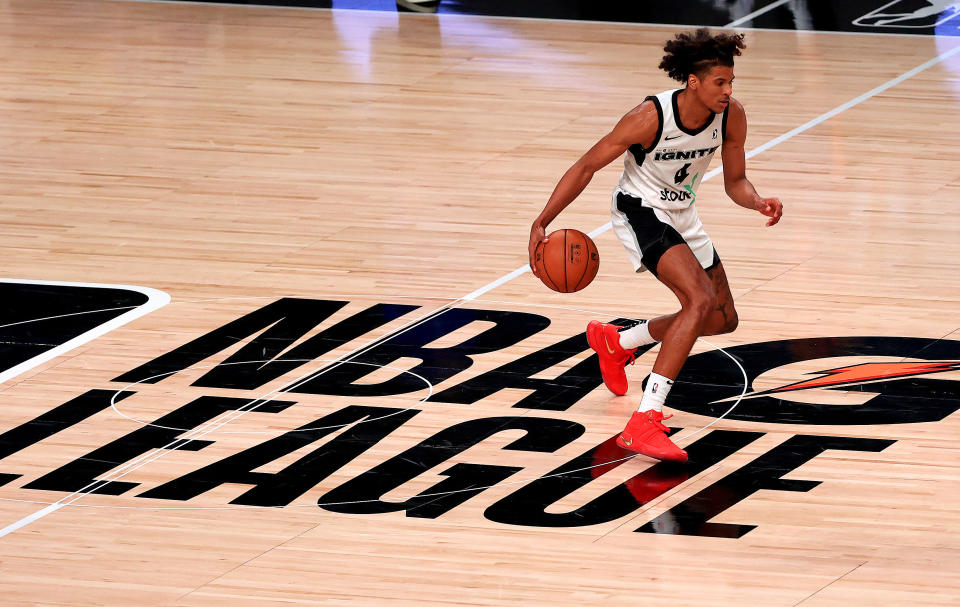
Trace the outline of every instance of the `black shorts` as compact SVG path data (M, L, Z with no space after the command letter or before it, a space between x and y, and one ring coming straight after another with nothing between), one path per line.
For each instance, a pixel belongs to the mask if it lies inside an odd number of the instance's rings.
M613 214L612 222L616 233L627 250L636 271L650 270L656 277L658 263L665 252L674 246L683 244L689 247L705 270L710 270L719 264L720 260L715 248L703 228L695 209L691 208L678 211L664 211L641 205L641 200L617 190L614 195Z

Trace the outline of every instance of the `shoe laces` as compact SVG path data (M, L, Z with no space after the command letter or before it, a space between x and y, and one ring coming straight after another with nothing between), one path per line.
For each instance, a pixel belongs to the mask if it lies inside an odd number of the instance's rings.
M655 427L668 434L671 430L661 422L665 421L675 416L672 414L668 414L670 415L663 416L661 420L655 420L651 419L651 421Z

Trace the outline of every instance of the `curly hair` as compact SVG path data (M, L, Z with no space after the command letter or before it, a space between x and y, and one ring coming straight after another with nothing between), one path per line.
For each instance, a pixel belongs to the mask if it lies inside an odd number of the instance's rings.
M659 68L667 72L670 77L681 82L686 82L690 74L702 75L711 68L718 65L733 67L735 56L740 56L745 46L743 34L712 34L707 28L701 28L692 33L678 33L673 40L668 40L664 46L665 54Z

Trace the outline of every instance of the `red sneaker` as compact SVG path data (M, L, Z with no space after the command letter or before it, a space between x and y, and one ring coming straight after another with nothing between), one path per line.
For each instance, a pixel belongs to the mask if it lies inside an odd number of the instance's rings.
M619 345L618 327L614 324L591 321L588 325L586 332L587 341L591 348L598 354L600 371L604 383L609 390L616 395L623 395L627 392L628 386L626 375L624 368L628 360L633 365L636 348L627 350Z
M664 417L662 412L651 410L644 412L634 412L631 417L626 427L616 440L617 445L627 450L661 460L666 461L686 462L688 458L687 453L674 444L667 436L669 429L660 422L673 416Z

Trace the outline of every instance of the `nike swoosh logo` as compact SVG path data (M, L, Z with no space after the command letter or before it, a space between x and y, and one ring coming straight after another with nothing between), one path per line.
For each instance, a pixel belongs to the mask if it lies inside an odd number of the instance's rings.
M663 139L667 140L671 140L676 139L682 136L680 135L671 137L666 137Z
M633 442L631 437L630 439L624 438L621 434L621 438L624 444L628 446L631 446Z
M614 355L616 354L615 350L612 349L609 345L609 343L605 334L604 335L604 339L605 345L609 354Z

